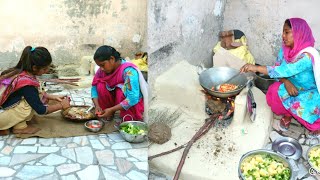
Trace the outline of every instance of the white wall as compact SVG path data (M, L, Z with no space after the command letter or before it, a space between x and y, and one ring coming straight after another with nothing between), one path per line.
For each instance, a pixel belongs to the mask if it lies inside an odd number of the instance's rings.
M148 42L150 57L149 65L150 67L149 76L150 82L173 64L183 60L185 60L193 64L198 64L203 63L209 65L213 63L208 61L212 56L212 49L217 41L217 33L222 29L223 15L225 0L202 0L198 1L190 0L160 0L148 0Z
M134 57L134 53L142 49L146 50L146 32L147 20L146 16L147 0L81 0L30 0L26 1L22 0L1 0L0 3L0 69L3 69L16 64L24 47L28 45L37 46L44 46L48 48L53 57L53 62L55 65L78 64L82 56L88 55L92 55L97 47L103 44L107 44L113 46L125 56Z
M256 63L269 65L273 63L281 46L282 39L281 35L284 21L288 18L293 17L297 17L304 18L309 24L313 31L313 34L316 40L316 48L319 49L320 33L320 16L318 15L320 5L320 1L316 0L301 1L297 0L293 0L287 1L283 0L277 1L268 1L264 0L260 1L256 0L230 0L226 5L224 16L223 29L232 29L236 28L242 30L247 36L249 44L249 49L256 59Z
M300 17L306 19L313 31L316 41L316 48L320 49L320 16L318 14L320 5L320 1L316 0L301 1L297 0L281 0L277 1L257 0L201 0L197 1L187 0L163 0L159 1L155 0L148 0L148 42L150 57L150 68L149 77L151 81L177 61L186 60L192 64L196 65L202 63L208 67L212 66L212 49L218 40L218 35L219 31L224 30L238 29L243 31L247 36L249 45L249 49L255 58L257 63L269 65L274 62L282 41L281 35L284 21L288 18L293 17Z

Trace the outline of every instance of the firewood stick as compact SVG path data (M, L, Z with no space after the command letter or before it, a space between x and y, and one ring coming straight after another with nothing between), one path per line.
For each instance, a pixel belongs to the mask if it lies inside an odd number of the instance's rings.
M179 164L177 168L177 170L173 179L174 180L178 180L183 166L187 155L193 143L197 140L200 135L202 136L204 131L205 132L207 133L208 132L207 128L208 130L214 122L214 120L211 120L207 121L193 137L188 143L184 151Z
M148 160L152 160L153 159L164 155L169 154L173 152L177 151L185 147L186 147L187 143L185 144L184 144L178 147L168 151L164 152L151 156L148 157Z
M44 81L47 82L52 82L62 84L67 84L77 86L79 85L73 82L65 81L63 81L55 79L48 79Z
M59 80L68 81L78 81L82 79L80 78L68 78L70 79L66 78L59 78Z
M185 146L189 143L186 143L182 145L171 150L166 151L155 155L151 156L148 157L148 160L152 160L153 159L161 156L166 155L179 150L185 147L187 147ZM208 124L208 125L205 129L204 127L204 131L198 136L196 140L200 139L201 137L209 131L210 127L213 124Z
M167 151L151 156L148 157L148 160L152 160L153 159L164 155L169 154L173 152L177 151L185 147L189 143L186 143L182 145L171 150ZM204 127L203 130L196 139L196 141L199 139L208 132L213 124L214 123L208 123L206 127L205 125L205 129ZM206 120L211 121L209 120L213 121L217 116L218 118L218 115L214 115L212 116Z

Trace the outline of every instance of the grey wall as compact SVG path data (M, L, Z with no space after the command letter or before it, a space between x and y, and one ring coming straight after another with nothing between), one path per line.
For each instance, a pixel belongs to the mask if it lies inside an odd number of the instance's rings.
M320 31L320 16L317 15L319 11L320 1L316 0L301 1L299 0L286 0L270 1L264 0L260 1L256 0L229 0L226 4L224 15L223 29L233 29L235 28L240 29L247 35L250 50L255 58L257 63L269 65L273 63L281 46L282 39L281 37L284 20L291 17L300 17L305 19L309 24L313 31L314 36L316 40L316 48L319 49Z
M149 78L151 85L154 78L155 78L173 64L181 60L185 60L195 65L202 63L208 66L213 63L208 60L212 58L212 49L217 41L217 34L223 27L223 13L225 4L225 0L202 0L198 1L190 0L148 0L148 42L150 58L149 65Z
M150 57L149 65L150 64L149 80L152 85L154 79L177 61L186 60L192 64L196 65L202 63L207 67L212 67L212 49L218 40L217 36L220 30L240 29L246 34L249 45L249 49L255 58L257 63L269 65L274 62L282 41L281 35L284 21L288 18L293 17L300 17L306 19L313 31L316 41L316 48L319 49L320 31L320 16L317 15L320 5L320 0L314 0L303 1L295 0L280 0L276 1L258 0L201 0L197 1L189 0L163 0L159 1L155 0L148 0L148 42Z
M82 56L92 55L98 46L105 44L113 46L122 53L124 57L128 56L133 59L135 52L147 49L146 43L147 15L147 0L47 0L30 0L26 1L18 0L4 1L0 1L0 32L1 36L0 41L0 70L16 64L24 47L28 45L37 46L44 46L48 48L53 57L53 63L58 66L73 65L77 66Z

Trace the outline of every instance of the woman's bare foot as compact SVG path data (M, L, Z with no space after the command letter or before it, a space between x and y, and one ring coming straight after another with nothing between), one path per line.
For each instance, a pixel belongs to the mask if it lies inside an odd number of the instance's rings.
M281 125L286 127L287 129L290 125L291 121L291 117L289 116L285 116L281 118L283 119L280 120Z
M29 125L25 128L23 129L13 129L13 133L16 134L33 134L39 131L41 129L36 127Z
M5 130L0 130L0 136L4 136L9 134L9 130L7 129Z
M30 121L26 121L27 125L38 124L37 120L36 120L34 116Z

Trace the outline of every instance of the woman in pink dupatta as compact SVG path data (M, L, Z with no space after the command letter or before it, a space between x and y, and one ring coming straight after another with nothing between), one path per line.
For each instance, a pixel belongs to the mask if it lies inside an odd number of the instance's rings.
M122 59L119 52L114 49L113 47L104 45L98 48L95 53L94 56L95 63L100 67L96 73L93 80L92 85L92 91L91 91L93 102L96 108L96 113L99 118L105 118L110 121L114 115L116 111L120 111L120 118L124 121L135 120L142 121L143 119L144 106L143 99L139 83L139 71L135 65Z
M269 75L271 77L280 80L270 86L266 95L267 103L275 114L283 116L279 124L280 130L287 131L290 125L291 119L293 117L305 127L309 130L309 135L312 137L320 137L320 96L319 92L320 85L319 58L319 54L317 50L313 48L315 41L310 28L306 21L300 18L290 18L285 21L282 34L283 44L274 66L258 66L246 64L241 69L242 72L258 72Z

